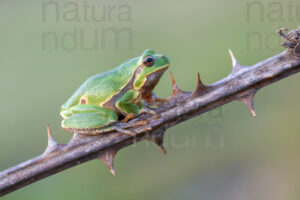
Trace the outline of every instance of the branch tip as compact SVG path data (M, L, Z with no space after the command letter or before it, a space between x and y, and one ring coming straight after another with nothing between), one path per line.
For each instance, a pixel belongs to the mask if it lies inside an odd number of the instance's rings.
M284 27L277 30L278 35L285 41L282 43L282 47L286 48L290 51L288 52L294 52L292 53L298 57L299 55L300 57L300 30L298 26L298 28L291 31L287 33L283 33L289 30L288 29Z

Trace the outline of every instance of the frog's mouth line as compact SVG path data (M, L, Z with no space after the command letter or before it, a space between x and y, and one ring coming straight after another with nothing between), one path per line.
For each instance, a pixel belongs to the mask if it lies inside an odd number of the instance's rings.
M147 79L150 77L154 76L155 77L157 78L155 79L160 79L160 78L167 69L168 69L169 65L168 63L167 65L166 65L155 71L150 74L147 75Z
M164 66L161 68L167 70L170 64L168 64Z
M162 73L166 71L169 67L170 64L168 64L162 67L156 71L155 70L155 74L157 72L162 72Z

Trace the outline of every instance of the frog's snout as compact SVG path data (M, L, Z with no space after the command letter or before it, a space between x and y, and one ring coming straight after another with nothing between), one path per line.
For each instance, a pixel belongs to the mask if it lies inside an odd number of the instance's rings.
M166 66L166 70L168 68L170 64L170 59L169 61L168 57L163 55L162 57L161 55L162 63L163 61L165 68Z
M162 60L163 58L167 63L171 63L170 62L167 56L162 56Z

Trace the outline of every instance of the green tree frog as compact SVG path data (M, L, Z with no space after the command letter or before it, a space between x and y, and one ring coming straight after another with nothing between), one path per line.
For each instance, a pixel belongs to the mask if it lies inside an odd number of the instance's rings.
M152 91L165 71L166 71L170 63L167 57L161 54L157 54L152 50L146 49L141 56L128 60L113 70L98 74L87 79L61 107L62 127L69 132L86 135L95 135L112 130L116 130L122 133L133 135L132 131L130 131L116 125L117 122L122 118L122 122L126 122L129 120L142 113L152 113L154 116L159 117L153 110L147 107L144 103L152 104L159 102L165 102L165 99L160 99L155 97Z

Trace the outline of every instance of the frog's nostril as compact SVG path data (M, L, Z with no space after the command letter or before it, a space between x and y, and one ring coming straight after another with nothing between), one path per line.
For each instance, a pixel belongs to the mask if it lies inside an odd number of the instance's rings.
M167 56L162 56L162 59L167 62L169 62L169 60Z

